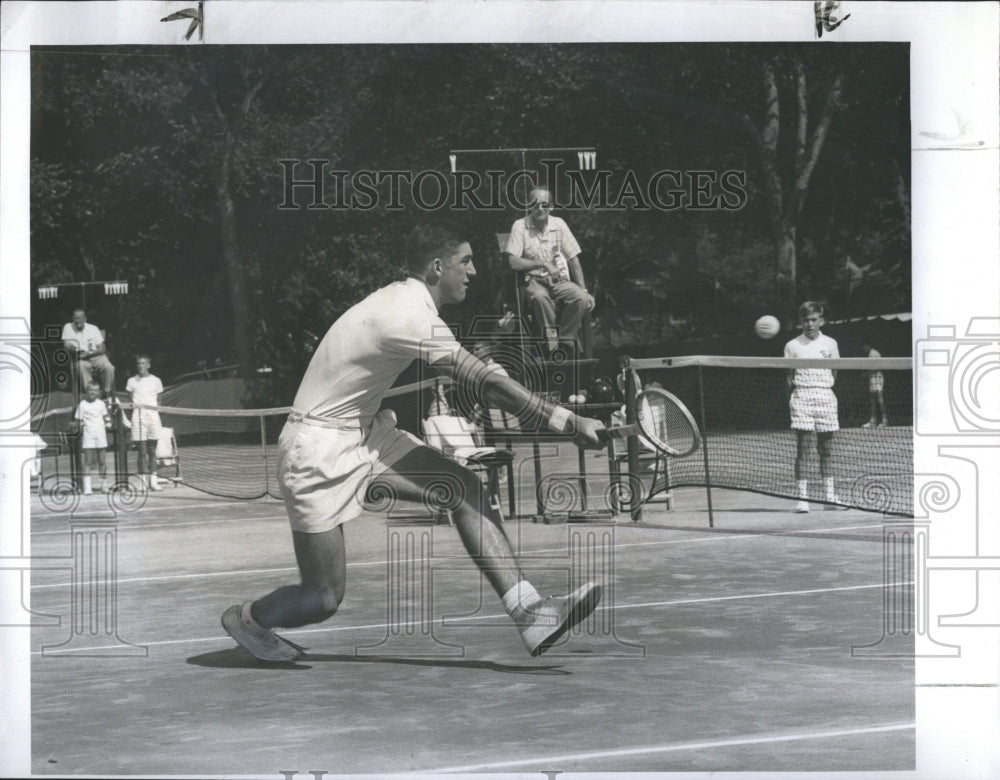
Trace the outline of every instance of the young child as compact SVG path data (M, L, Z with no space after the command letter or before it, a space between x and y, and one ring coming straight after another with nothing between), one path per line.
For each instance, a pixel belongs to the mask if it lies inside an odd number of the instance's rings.
M888 423L883 394L884 384L884 377L882 371L875 370L868 372L870 411L870 418L861 428L886 427ZM873 347L869 341L865 341L862 346L862 351L867 358L874 359L881 358L881 354Z
M788 384L792 391L790 399L791 427L797 434L797 445L795 465L795 478L798 484L799 498L796 507L797 512L809 512L808 485L804 475L807 433L815 431L820 473L824 481L826 500L830 508L839 503L830 469L833 433L839 429L838 404L833 390L835 371L823 368L799 368L788 372ZM821 333L824 311L822 304L807 300L798 309L799 324L803 332L785 345L784 354L785 358L835 359L840 357L837 341Z
M134 408L132 414L131 423L132 439L137 449L137 469L141 480L152 490L160 490L156 474L156 446L160 434L161 424L159 413L155 409L147 408ZM126 390L130 395L133 404L149 407L159 406L159 396L163 391L162 381L150 372L151 361L148 355L142 354L137 357L137 374L128 379Z
M106 430L111 426L111 419L105 402L100 398L101 386L95 382L90 382L86 387L86 397L80 401L74 416L81 428L84 473L83 480L83 494L88 495L93 493L93 475L97 474L101 480L100 491L106 490L106 457L107 439Z

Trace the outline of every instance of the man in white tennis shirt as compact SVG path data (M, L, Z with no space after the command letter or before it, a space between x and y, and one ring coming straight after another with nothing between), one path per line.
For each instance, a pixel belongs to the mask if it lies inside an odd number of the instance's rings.
M577 447L600 448L603 424L545 401L506 376L492 370L460 346L437 312L441 305L462 301L475 271L470 245L458 227L442 221L419 226L409 236L406 249L407 279L377 290L338 319L318 346L293 403L293 411L279 438L278 476L290 521L301 583L280 588L258 600L231 607L221 616L224 629L256 658L266 661L295 661L303 649L273 633L275 628L290 628L323 621L334 614L346 593L346 553L342 524L360 514L366 490L376 476L401 500L422 501L430 484L445 478L460 488L460 502L453 510L454 522L464 546L499 595L531 655L538 656L594 610L602 594L599 584L586 583L568 596L543 598L523 577L510 544L476 475L396 427L391 410L378 411L385 393L413 360L420 357L492 405L514 414L529 424L542 421L552 430L571 435Z

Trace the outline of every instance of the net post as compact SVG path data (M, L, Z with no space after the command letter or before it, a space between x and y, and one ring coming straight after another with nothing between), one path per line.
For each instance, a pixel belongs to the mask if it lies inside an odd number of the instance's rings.
M262 456L264 467L264 483L265 495L270 494L269 479L269 467L267 455L266 428L265 419L265 415L261 414L259 417L261 442Z
M622 358L622 366L625 371L625 392L626 422L631 425L636 423L637 414L635 400L638 389L635 383L635 374L631 369L631 358L626 356ZM629 480L631 484L631 475L639 475L639 447L637 437L629 436L626 441ZM642 505L641 496L633 496L630 501L632 505L631 516L633 522L640 522L642 518Z
M121 485L127 482L129 477L127 456L128 452L128 446L125 440L126 433L123 420L125 412L117 402L114 403L113 424L115 443L114 463L115 471L115 485Z
M714 520L708 452L708 439L705 418L705 411L704 388L703 366L698 364L699 411L699 425L701 429L702 441L701 447L705 472L706 496L709 519L709 528L714 527Z

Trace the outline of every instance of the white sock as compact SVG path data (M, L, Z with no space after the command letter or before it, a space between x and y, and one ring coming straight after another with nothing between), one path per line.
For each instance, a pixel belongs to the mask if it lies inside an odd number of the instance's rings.
M529 582L525 580L521 580L505 593L502 597L502 602L506 612L511 615L519 608L526 608L538 602L540 597L533 585Z
M262 626L253 618L251 610L252 602L250 601L243 602L241 617L244 622L251 626L264 630Z
M798 480L798 486L799 494L800 498L804 500L808 498L808 484L807 480Z
M83 489L84 493L92 493L92 477L88 476L83 476Z
M826 477L825 480L826 495L828 499L832 500L835 496L834 487L834 477Z

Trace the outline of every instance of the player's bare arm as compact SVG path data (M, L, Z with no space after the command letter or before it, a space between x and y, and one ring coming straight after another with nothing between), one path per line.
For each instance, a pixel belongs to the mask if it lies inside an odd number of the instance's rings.
M449 376L461 385L469 387L488 404L516 416L526 424L533 425L540 423L550 428L555 427L572 436L574 444L584 449L598 449L604 446L602 433L604 426L600 421L578 415L554 404L531 392L514 380L493 370L469 352L463 349L454 354L433 364L434 368Z

